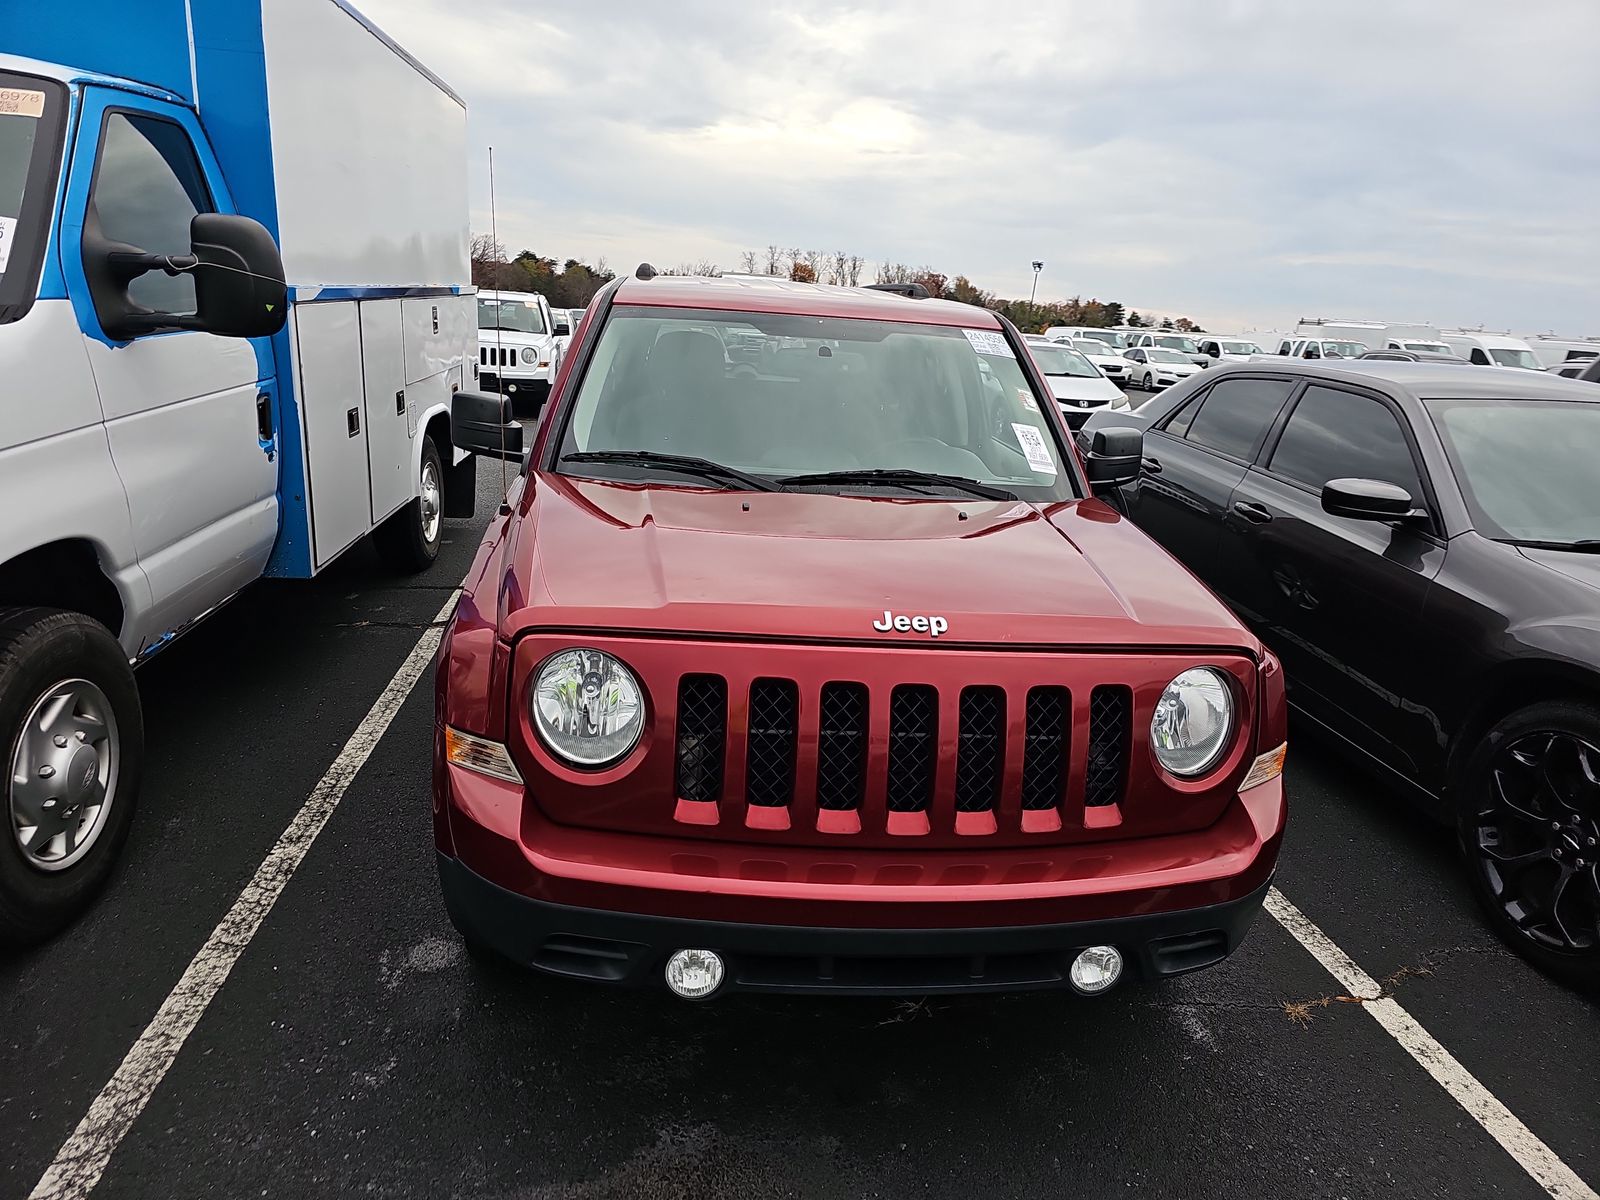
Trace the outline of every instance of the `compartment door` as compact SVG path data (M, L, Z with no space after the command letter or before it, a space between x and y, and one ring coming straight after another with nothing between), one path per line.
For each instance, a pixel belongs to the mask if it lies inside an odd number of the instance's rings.
M300 399L305 429L314 562L319 569L369 531L373 519L368 484L367 420L365 411L360 324L357 303L353 301L298 304L293 309L300 378Z
M361 345L370 492L370 521L374 526L416 495L413 467L412 416L407 394L400 298L360 302Z

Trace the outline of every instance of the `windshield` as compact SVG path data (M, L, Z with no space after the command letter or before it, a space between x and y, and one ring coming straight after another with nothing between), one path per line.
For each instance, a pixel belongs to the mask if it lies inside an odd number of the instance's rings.
M478 302L478 329L483 330L498 330L531 334L542 334L546 332L540 310L536 302L529 300L501 299L488 299L480 296Z
M1441 434L1479 532L1492 538L1547 541L1570 541L1595 537L1600 530L1600 473L1593 468L1600 459L1600 403L1495 399L1491 401L1428 401L1428 407Z
M1033 356L1041 371L1048 376L1097 377L1100 371L1080 353L1076 350L1057 345L1053 346L1037 346L1032 349Z
M1530 350L1491 348L1488 352L1496 364L1503 366L1522 368L1533 370L1542 370L1542 367Z
M1000 332L907 323L771 314L619 306L611 311L563 430L559 454L642 450L703 459L766 479L840 471L909 470L978 480L1037 502L1072 497L1074 485L1055 432L1011 347ZM588 463L578 474L683 487L705 486L681 475L637 465ZM758 336L761 349L753 362L730 357L725 343ZM962 495L949 487L907 483L887 489L917 495ZM844 482L817 485L832 491L882 495L885 488ZM1032 347L1041 358L1052 350Z
M1174 350L1153 348L1148 351L1148 357L1151 362L1172 363L1190 363L1189 357Z
M1186 337L1165 335L1154 338L1156 345L1191 355L1197 353L1197 344L1191 339Z
M31 77L0 73L0 319L13 319L26 309L33 297L35 275L43 246L54 179L53 165L60 132L61 105L59 85Z
M1448 346L1442 343L1432 342L1402 342L1403 349L1419 354L1452 355L1453 353Z
M1223 353L1247 355L1262 354L1262 349L1253 342L1245 341L1230 341L1220 342Z
M1328 357L1358 358L1369 351L1370 347L1362 343L1347 341L1320 341L1320 346L1323 354Z
M1105 342L1108 346L1118 349L1127 348L1129 340L1128 334L1111 330L1087 330L1080 333L1080 337Z

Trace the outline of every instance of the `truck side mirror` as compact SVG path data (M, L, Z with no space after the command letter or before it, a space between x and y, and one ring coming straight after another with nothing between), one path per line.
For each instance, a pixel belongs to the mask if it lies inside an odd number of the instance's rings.
M572 330L570 323L563 321L554 325L554 336L559 337L570 337Z
M524 452L522 425L514 419L510 399L499 394L475 391L456 391L452 397L451 418L451 439L455 446L467 452L510 461L520 461Z
M258 222L246 216L201 212L190 220L191 250L195 260L196 320L204 330L225 336L247 338L271 336L283 328L288 310L283 260L268 230Z
M1142 433L1139 429L1119 426L1095 429L1091 433L1088 450L1085 456L1088 479L1092 489L1096 491L1130 482L1138 477L1142 456Z

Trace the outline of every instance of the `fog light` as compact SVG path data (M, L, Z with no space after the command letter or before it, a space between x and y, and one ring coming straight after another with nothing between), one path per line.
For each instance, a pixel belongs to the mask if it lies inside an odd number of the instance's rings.
M1080 994L1091 995L1098 994L1111 988L1120 978L1123 967L1123 958L1121 952L1113 946L1094 946L1084 949L1074 960L1069 971L1069 982Z
M673 993L686 999L699 999L708 997L719 988L724 978L725 970L723 961L717 953L707 950L690 949L676 951L668 959L665 970L666 983Z

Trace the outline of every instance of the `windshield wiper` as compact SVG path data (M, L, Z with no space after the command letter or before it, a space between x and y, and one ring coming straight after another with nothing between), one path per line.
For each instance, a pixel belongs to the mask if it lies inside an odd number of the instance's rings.
M997 500L1017 500L1017 495L1012 491L965 477L908 469L858 469L811 473L784 477L778 481L786 487L822 484L899 486L904 487L935 486L958 490L986 499Z
M1523 547L1582 553L1600 553L1600 539L1586 538L1572 541L1526 539L1508 539L1510 544Z
M660 468L734 485L755 491L772 492L782 490L777 484L734 468L699 457L685 456L642 449L589 451L569 453L558 460L558 465L570 463L605 463Z

